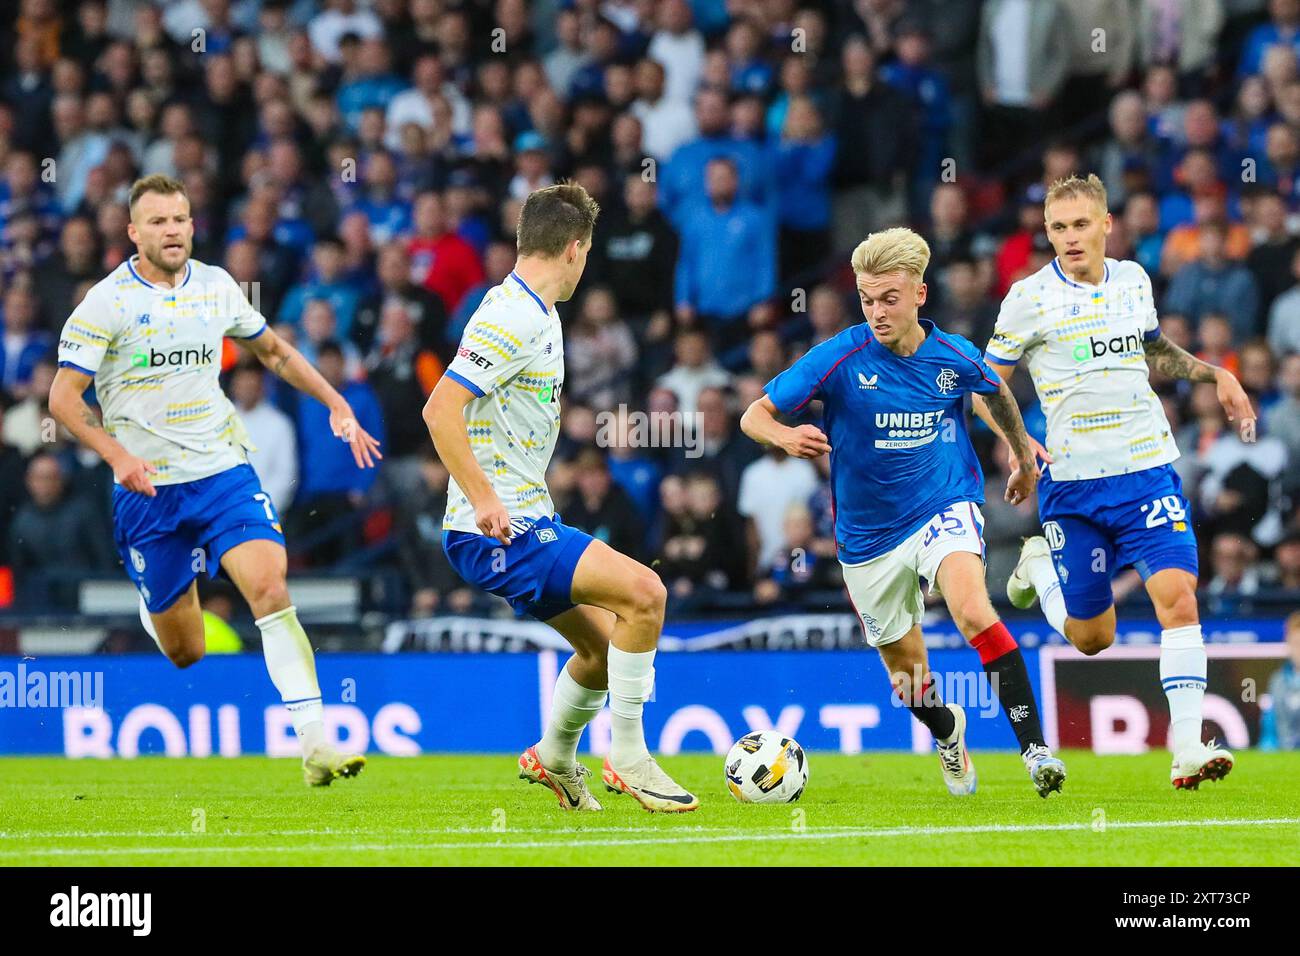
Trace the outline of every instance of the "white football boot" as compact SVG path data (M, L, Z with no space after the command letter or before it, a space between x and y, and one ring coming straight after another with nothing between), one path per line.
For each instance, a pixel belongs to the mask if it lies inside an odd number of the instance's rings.
M966 716L962 707L954 703L947 703L947 707L955 716L955 726L952 735L944 741L936 740L944 781L950 794L957 796L966 796L976 793L977 775L965 743Z
M629 768L616 770L608 757L604 761L602 779L609 792L628 794L638 801L645 810L653 812L688 812L698 808L699 802L697 798L674 781L662 770L652 756L647 755Z
M1063 761L1053 755L1049 748L1040 744L1032 744L1022 755L1023 760L1033 783L1040 797L1045 798L1052 792L1060 792L1066 775L1066 769Z
M350 778L358 775L366 764L366 758L359 754L342 754L327 746L319 746L303 758L304 779L309 786L328 786L336 778Z
M1232 754L1211 739L1207 744L1199 742L1175 754L1171 770L1171 783L1177 789L1197 790L1201 782L1208 780L1217 781L1227 776L1234 766L1234 759Z
M542 784L547 787L556 795L562 809L569 811L602 811L602 807L589 790L585 778L591 776L591 770L579 762L570 770L559 770L544 768L535 745L521 754L518 761L520 779L526 780L531 784Z
M1036 591L1025 570L1028 560L1038 557L1044 557L1050 560L1051 552L1045 537L1039 535L1027 538L1023 543L1018 562L1007 583L1006 590L1009 601L1017 608L1023 610L1032 607L1037 599Z

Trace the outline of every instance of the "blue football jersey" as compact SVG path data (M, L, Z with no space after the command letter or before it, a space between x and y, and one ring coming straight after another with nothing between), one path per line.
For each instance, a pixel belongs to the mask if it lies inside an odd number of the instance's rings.
M875 340L865 322L850 328L808 351L799 361L766 384L766 393L782 414L800 415L814 399L823 401L822 427L831 442L831 482L839 558L846 564L859 564L889 552L935 515L959 500L983 504L983 475L968 435L962 406L965 392L991 393L999 390L1000 378L985 363L979 350L963 337L942 332L930 320L921 319L927 337L913 355L901 358Z

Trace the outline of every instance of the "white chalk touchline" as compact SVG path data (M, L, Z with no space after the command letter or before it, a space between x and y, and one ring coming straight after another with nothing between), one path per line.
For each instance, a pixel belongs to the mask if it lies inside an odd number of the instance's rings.
M146 855L168 853L299 853L323 850L334 852L372 852L443 850L556 849L579 847L605 847L800 840L809 841L974 834L1094 830L1094 823L953 826L949 827L835 828L797 832L792 831L756 830L731 834L691 834L675 838L669 834L638 839L556 840L511 841L503 839L475 842L339 844L316 847L306 845L282 846L195 846L204 835L197 835L191 844L161 847L26 848L0 851L0 857ZM1195 821L1123 821L1106 823L1104 829L1156 829L1186 827L1275 827L1300 826L1300 818L1264 818L1260 819L1218 819ZM319 831L312 831L313 835L324 835Z

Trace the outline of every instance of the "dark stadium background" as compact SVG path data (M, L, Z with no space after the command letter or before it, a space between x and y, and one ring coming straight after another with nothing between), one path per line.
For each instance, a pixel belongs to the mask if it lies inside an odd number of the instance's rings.
M225 379L260 449L254 462L286 519L294 596L317 645L327 650L536 649L546 639L511 623L505 605L461 585L438 546L447 474L436 461L419 412L483 292L510 271L519 203L532 188L572 177L603 204L587 274L565 317L564 429L549 480L561 516L658 569L670 588L669 628L781 615L850 614L834 557L825 464L774 460L737 431L737 418L767 380L813 345L859 319L847 254L871 229L909 223L931 242L928 318L984 347L1007 287L1051 258L1041 227L1044 186L1070 172L1101 174L1116 218L1107 255L1139 260L1153 277L1165 335L1240 376L1261 414L1258 443L1245 445L1225 423L1211 386L1155 380L1184 453L1177 466L1196 511L1204 616L1238 622L1225 640L1279 640L1280 618L1300 604L1300 8L1299 0L846 0L549 0L328 0L0 3L0 654L156 652L135 619L135 596L119 567L109 527L110 470L54 427L46 406L59 328L84 291L129 255L125 195L137 175L165 171L187 183L196 223L194 257L228 268L271 322L329 370L387 455L377 474L359 473L325 427L324 411L227 351ZM1037 529L1035 505L1004 505L1005 455L981 425L972 430L986 473L989 584L998 605L1023 536ZM256 643L256 631L232 588L205 587L214 650ZM630 446L618 438L650 412L701 424L699 449ZM793 626L791 642L846 647L859 641L840 623ZM1149 619L1150 607L1132 572L1116 580L1121 618ZM1030 430L1042 438L1044 420L1025 373L1014 380ZM498 619L491 627L439 631L447 616ZM781 643L751 630L718 647ZM1046 628L1034 617L1011 621L1013 630Z

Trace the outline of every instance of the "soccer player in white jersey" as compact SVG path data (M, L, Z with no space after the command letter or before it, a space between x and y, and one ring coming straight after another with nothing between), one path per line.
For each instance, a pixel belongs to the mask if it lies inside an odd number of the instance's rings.
M48 401L52 414L84 445L98 453L114 471L113 515L115 539L127 572L140 593L142 622L167 657L181 669L198 662L206 650L196 580L199 573L225 571L246 599L260 629L268 672L291 716L303 753L304 778L311 785L328 785L334 778L355 776L366 763L363 755L338 753L326 740L313 652L287 591L285 542L275 508L247 461L248 439L238 415L218 384L224 335L234 338L280 378L329 407L333 432L350 444L358 467L371 467L379 454L375 441L358 426L350 406L300 354L275 334L225 270L191 259L193 224L184 184L155 174L137 181L130 192L128 233L138 252L90 289L65 323L59 345L59 366ZM82 397L93 381L102 421Z
M601 810L585 781L590 772L576 758L582 731L610 698L612 744L601 775L608 791L632 795L647 811L678 812L696 809L699 800L667 776L647 750L642 723L643 705L653 690L655 652L664 617L667 590L652 570L559 520L544 478L560 431L560 398L564 376L562 327L554 303L571 299L585 266L599 207L579 185L561 184L533 192L524 204L517 227L517 263L504 282L490 290L468 324L456 356L428 400L424 415L438 453L451 475L444 525L444 550L454 568L467 581L508 600L517 614L547 622L576 650L555 683L549 720L542 739L519 757L520 778L549 787L565 810Z
M1106 259L1104 250L1111 223L1104 185L1095 175L1062 179L1051 186L1045 201L1046 230L1057 257L1040 271L1014 284L1003 303L985 359L1006 381L1024 357L1047 418L1047 465L1039 485L1039 511L1045 535L1028 538L1006 590L1014 605L1026 609L1037 598L1049 623L1083 653L1093 656L1111 645L1117 631L1111 584L1114 572L1131 565L1141 574L1161 626L1160 675L1171 713L1172 783L1177 788L1196 789L1203 780L1219 780L1231 770L1234 756L1214 742L1202 742L1202 704L1208 670L1196 598L1198 563L1188 501L1171 463L1179 456L1161 402L1149 385L1149 367L1175 379L1214 383L1229 420L1238 422L1244 439L1253 441L1255 414L1241 385L1230 372L1198 360L1161 335L1149 277L1137 262ZM977 398L977 413L996 428Z

